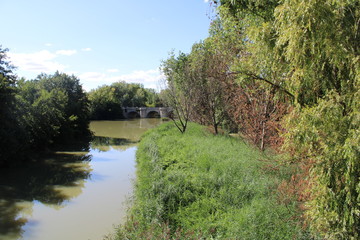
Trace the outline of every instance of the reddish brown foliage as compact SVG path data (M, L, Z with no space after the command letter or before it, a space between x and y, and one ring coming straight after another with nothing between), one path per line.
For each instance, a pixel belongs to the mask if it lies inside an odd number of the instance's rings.
M296 202L299 213L297 217L303 225L304 229L308 227L304 213L307 208L305 203L309 201L313 198L312 197L309 190L311 189L312 182L309 177L309 173L313 163L309 162L305 163L304 162L300 163L295 163L296 167L293 174L290 179L286 181L284 180L278 187L277 192L278 196L278 200L282 203L286 205Z
M283 141L279 134L282 129L281 122L282 118L289 111L289 106L284 99L277 100L275 97L275 89L269 89L262 87L258 82L254 81L250 84L248 84L244 87L234 83L228 85L229 96L229 105L234 106L229 111L231 118L238 127L240 132L251 142L262 150L263 150L267 147L271 147L275 149L282 145Z

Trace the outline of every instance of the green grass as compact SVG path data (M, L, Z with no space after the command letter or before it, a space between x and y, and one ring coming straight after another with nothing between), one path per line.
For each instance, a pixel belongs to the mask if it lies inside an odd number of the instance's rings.
M269 162L276 166L276 162L240 140L229 136L215 136L205 131L203 127L195 124L190 124L186 133L182 134L170 123L166 123L146 133L140 143L137 153L137 179L133 206L129 213L128 221L117 229L117 239L277 239L300 239L301 231L294 220L295 208L292 204L285 205L278 203L276 190L278 185L283 179L280 173L286 176L286 171L267 171Z

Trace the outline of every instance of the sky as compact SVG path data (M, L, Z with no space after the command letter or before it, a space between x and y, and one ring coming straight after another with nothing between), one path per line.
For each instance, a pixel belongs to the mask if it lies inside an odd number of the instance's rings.
M207 37L213 11L208 0L74 0L0 0L1 14L2 19L0 45L9 49L7 54L11 63L17 67L15 72L19 77L23 77L28 80L33 79L41 73L53 74L57 71L77 76L86 91L117 81L123 81L142 84L147 88L153 88L160 91L159 81L164 78L159 70L161 61L167 59L171 51L188 53L194 43L201 41Z

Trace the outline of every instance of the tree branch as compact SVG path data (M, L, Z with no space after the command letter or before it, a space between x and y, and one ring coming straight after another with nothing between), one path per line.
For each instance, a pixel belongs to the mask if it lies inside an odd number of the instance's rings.
M244 74L248 76L255 80L260 80L265 82L282 91L292 98L295 99L295 96L287 90L281 86L272 82L267 79L256 75L251 73L241 72L230 72L226 74L230 75L243 74Z

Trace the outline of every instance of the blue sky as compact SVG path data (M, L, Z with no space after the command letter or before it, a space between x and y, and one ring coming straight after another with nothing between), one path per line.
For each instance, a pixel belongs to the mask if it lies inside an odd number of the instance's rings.
M17 66L17 76L32 79L42 72L51 74L58 70L78 77L86 90L92 89L104 84L110 84L116 81L123 80L130 82L142 83L146 87L158 89L158 82L162 77L159 71L160 61L166 59L170 50L189 52L193 43L197 42L207 37L210 20L213 11L207 0L116 0L0 0L2 24L1 28L2 32L0 43L2 47L9 49L8 55L13 65Z

